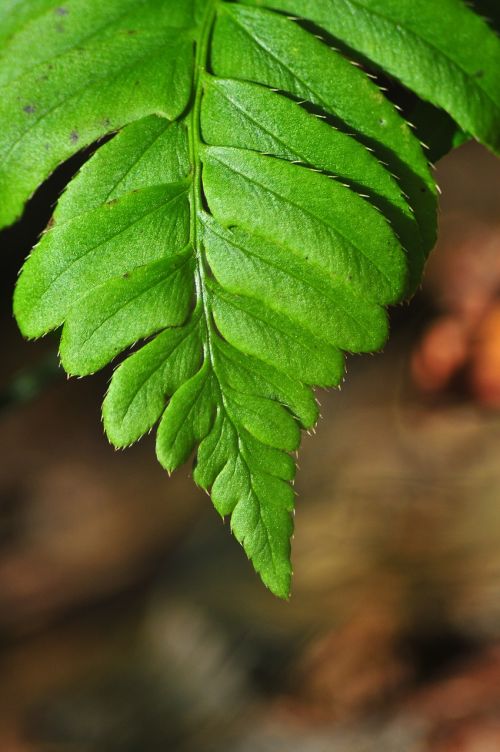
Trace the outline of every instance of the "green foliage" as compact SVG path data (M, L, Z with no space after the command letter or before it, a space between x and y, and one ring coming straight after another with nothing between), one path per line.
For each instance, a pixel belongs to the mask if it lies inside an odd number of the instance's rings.
M133 443L158 423L157 455L170 473L196 452L194 480L209 492L219 514L230 517L232 529L267 586L279 596L289 597L294 464L301 429L311 429L319 417L312 387L339 385L344 371L344 353L381 349L389 332L385 307L409 296L418 286L426 258L436 238L436 189L423 147L402 114L378 86L373 75L383 71L428 103L427 128L436 155L461 132L471 134L495 151L500 151L500 42L487 23L458 0L264 0L106 0L6 0L0 10L2 126L0 130L0 225L15 221L35 188L65 159L109 133L119 132L92 155L58 202L53 222L24 266L15 294L15 314L25 336L37 337L62 326L60 357L68 373L81 376L96 372L137 342L145 342L117 367L104 403L104 424L111 441L120 448Z

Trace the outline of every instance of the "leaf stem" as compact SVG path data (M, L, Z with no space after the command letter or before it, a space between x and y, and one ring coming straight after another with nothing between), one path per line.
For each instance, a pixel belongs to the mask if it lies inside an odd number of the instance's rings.
M204 282L206 273L204 265L203 251L198 230L199 215L203 208L202 169L199 148L202 142L201 125L201 108L203 92L203 76L206 72L211 34L215 20L217 3L212 0L207 6L200 28L200 32L196 47L194 75L194 97L192 109L187 123L189 138L190 159L193 166L193 174L191 196L191 230L190 237L197 261L196 278L196 287L197 295L203 306L206 324L205 354L213 364L210 324L210 310L206 287Z

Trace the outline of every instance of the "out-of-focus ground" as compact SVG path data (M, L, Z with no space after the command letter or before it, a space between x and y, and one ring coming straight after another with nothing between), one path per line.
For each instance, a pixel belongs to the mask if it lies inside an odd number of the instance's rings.
M301 454L294 547L295 589L290 603L277 602L260 584L204 495L195 490L186 467L169 480L155 461L151 439L123 453L113 452L102 435L98 405L110 373L88 381L53 380L37 398L0 413L0 752L191 752L496 752L500 746L500 166L480 148L469 144L441 163L438 179L443 189L441 242L428 272L425 289L412 304L394 311L393 340L383 355L351 359L343 391L319 394L323 418L314 437L306 437ZM18 371L35 365L55 344L23 344L8 311L8 292L30 236L25 224L4 234L5 279L0 385L7 385ZM31 208L33 227L42 220Z

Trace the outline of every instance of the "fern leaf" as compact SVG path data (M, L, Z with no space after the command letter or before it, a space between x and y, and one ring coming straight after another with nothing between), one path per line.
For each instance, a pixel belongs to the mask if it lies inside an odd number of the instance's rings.
M15 313L23 334L33 338L62 327L60 359L70 375L87 375L102 368L137 342L143 343L115 370L103 407L104 424L110 440L119 448L133 443L158 424L157 455L169 473L196 454L194 480L210 493L218 513L230 517L232 529L267 586L281 598L290 595L294 460L302 429L311 429L319 416L312 387L339 385L344 373L344 353L378 350L389 333L386 308L414 291L435 236L436 189L422 146L397 109L364 71L331 46L331 34L414 88L417 94L449 109L460 125L495 147L491 134L498 117L494 105L481 117L476 101L466 104L471 91L483 102L492 94L492 72L480 84L457 74L457 67L477 58L465 45L442 70L447 97L419 82L428 72L430 2L383 2L384 25L369 0L241 2L206 0L110 0L67 0L63 15L53 2L10 2L3 12L7 30L0 60L0 86L6 114L0 132L0 221L13 222L37 185L64 159L102 136L120 131L92 155L60 199L51 225L24 266L15 292ZM449 47L439 36L455 21L461 34L470 15L454 0L446 0L447 12L436 33L439 62ZM485 64L495 60L497 39L474 15L472 40L484 35ZM414 45L397 68L402 46L393 26L411 21ZM353 24L337 17L340 6L349 5ZM375 36L390 49L378 57ZM288 19L281 11L289 10L304 18Z
M296 14L316 23L337 41L396 77L423 99L441 107L449 113L464 131L471 134L496 152L500 152L500 43L498 37L489 31L486 21L470 10L462 0L404 0L273 0L253 0L254 4L269 6Z
M176 2L124 0L104 3L99 0L76 0L65 5L66 15L60 15L60 5L53 2L49 10L27 25L8 41L0 59L0 95L5 116L0 133L0 195L0 225L10 223L18 217L27 198L57 165L83 147L128 123L154 113L175 120L187 105L191 93L193 31L186 25L193 21L190 2Z

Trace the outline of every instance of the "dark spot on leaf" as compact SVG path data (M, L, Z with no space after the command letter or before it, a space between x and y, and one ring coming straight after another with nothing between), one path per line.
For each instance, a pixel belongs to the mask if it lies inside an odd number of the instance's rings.
M137 30L133 29L131 29L127 31L128 36L129 35L133 35L137 34Z
M111 125L111 120L108 118L106 118L102 120L102 125L105 127L110 127Z
M69 10L67 8L63 7L57 7L54 12L55 12L56 15L61 16L65 16L69 14Z
M380 118L382 119L379 119L379 124L383 126L386 125L386 120L384 118Z
M31 105L26 105L23 109L27 114L31 114L35 113L36 109L36 107L35 106L30 104Z
M483 70L479 70L475 72L474 76L477 78L482 78L484 76L484 72Z
M71 143L75 144L77 143L79 139L79 135L77 131L72 131L70 135L70 139Z
M118 201L117 197L106 202L106 206L114 206Z
M124 279L128 279L130 277L130 273L128 272L126 272L122 275Z

